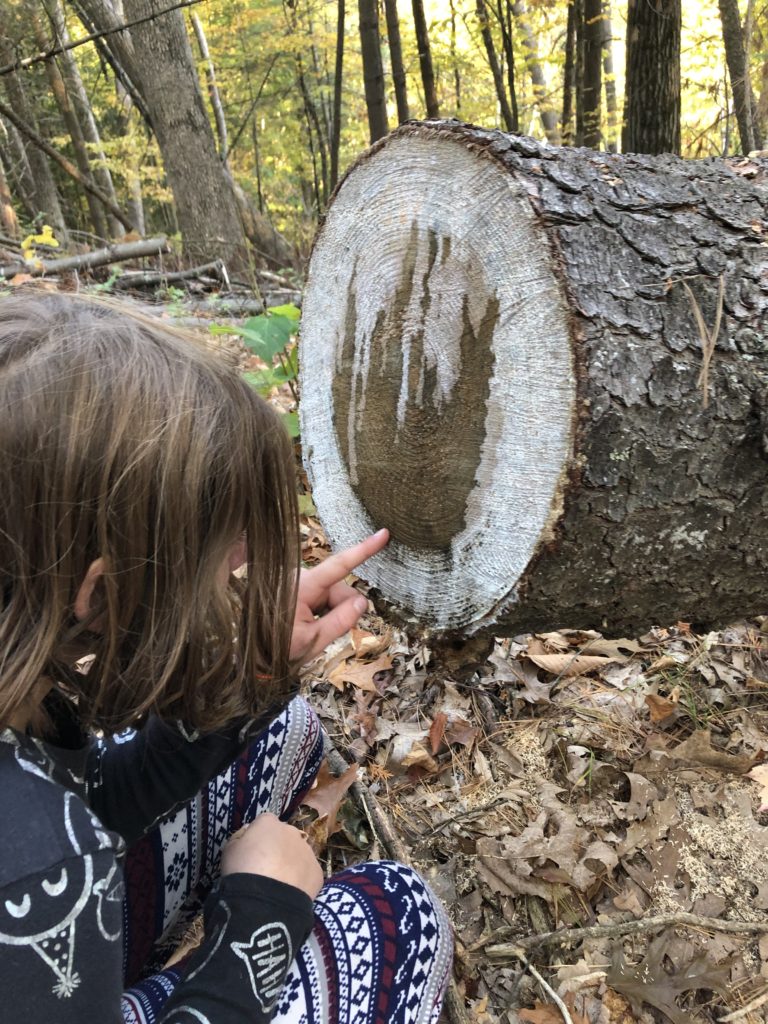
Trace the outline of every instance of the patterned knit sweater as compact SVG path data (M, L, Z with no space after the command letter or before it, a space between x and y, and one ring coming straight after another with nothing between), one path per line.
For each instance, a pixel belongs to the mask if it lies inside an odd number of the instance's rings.
M151 719L130 742L85 740L73 716L58 716L55 743L44 743L8 729L0 733L0 1002L3 1024L123 1024L121 1005L123 956L122 929L123 883L121 861L126 847L151 828L164 815L187 801L239 754L253 734L249 726L202 737ZM232 874L220 881L205 906L205 938L160 1018L162 1024L256 1024L267 1021L295 952L312 930L312 900L297 888L258 875Z

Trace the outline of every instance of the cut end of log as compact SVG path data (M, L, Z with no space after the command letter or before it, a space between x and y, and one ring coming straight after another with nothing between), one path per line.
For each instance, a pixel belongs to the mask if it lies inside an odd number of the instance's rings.
M558 521L572 452L576 401L576 380L568 315L546 237L524 189L513 174L464 141L410 125L361 158L342 183L315 245L305 294L302 334L302 434L315 502L333 544L345 547L377 528L389 527L392 540L385 551L365 565L362 575L408 618L439 633L490 626L498 614L516 600L516 585Z

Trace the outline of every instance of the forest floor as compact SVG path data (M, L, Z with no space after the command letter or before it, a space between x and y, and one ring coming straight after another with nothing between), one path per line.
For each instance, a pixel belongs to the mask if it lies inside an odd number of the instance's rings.
M360 765L339 783L323 774L303 817L331 868L390 853L361 804L345 791L354 778L391 825L409 862L422 872L446 905L456 931L456 986L468 1020L477 1023L624 1024L655 1021L766 1020L768 1001L768 769L757 767L768 758L768 618L697 636L686 622L652 630L638 639L607 640L595 632L563 630L496 641L489 656L463 665L461 655L445 660L372 613L305 671L304 686L336 749ZM556 928L619 925L618 933L573 939L566 944L520 947L525 940ZM304 560L311 565L329 553L318 520L303 517ZM673 923L634 933L637 923L658 915L673 916ZM742 931L744 921L762 924L762 933ZM701 920L683 925L683 914L694 914Z

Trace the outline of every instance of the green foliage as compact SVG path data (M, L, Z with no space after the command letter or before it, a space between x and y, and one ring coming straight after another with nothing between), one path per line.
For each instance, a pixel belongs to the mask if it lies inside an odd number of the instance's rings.
M295 341L300 319L300 310L291 304L270 308L264 313L248 319L244 324L235 326L213 324L210 328L211 334L235 334L241 337L247 348L265 364L264 368L246 371L243 375L245 380L264 397L268 396L274 388L287 384L295 400L298 401L297 381L298 375L298 352ZM298 415L295 411L282 414L285 424L291 437L299 437Z

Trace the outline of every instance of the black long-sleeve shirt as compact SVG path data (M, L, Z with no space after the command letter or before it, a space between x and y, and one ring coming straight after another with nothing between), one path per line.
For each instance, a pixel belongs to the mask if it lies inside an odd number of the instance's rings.
M185 803L237 756L252 735L247 725L203 737L152 719L130 742L83 740L72 721L62 724L54 746L7 729L0 733L0 1002L5 1024L122 1024L122 859L125 847L147 831L163 815ZM221 879L205 906L205 937L159 1020L171 1024L258 1024L267 1021L293 956L312 928L312 900L297 888L258 875L234 874Z

